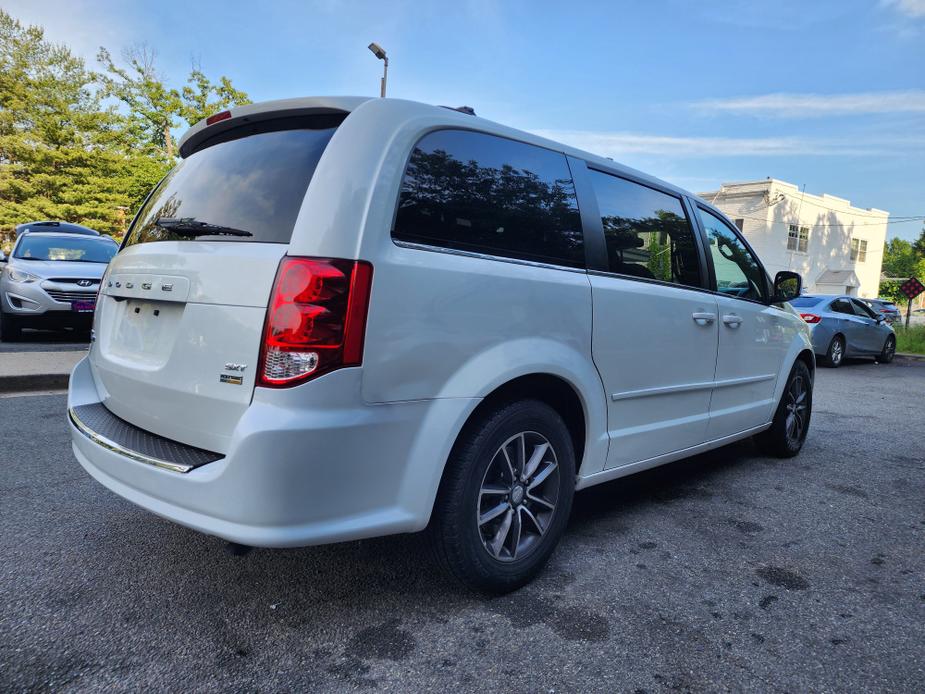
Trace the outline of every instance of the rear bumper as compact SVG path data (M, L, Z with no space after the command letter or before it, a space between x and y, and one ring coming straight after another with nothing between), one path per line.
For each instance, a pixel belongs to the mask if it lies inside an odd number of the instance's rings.
M253 402L239 422L223 458L183 473L148 464L93 440L70 420L74 455L90 475L115 493L158 515L207 534L251 546L284 547L326 543L423 529L427 524L443 468L456 433L478 401L467 397L377 405L364 404L360 396L360 369L344 369L289 390L256 389ZM69 408L100 402L86 358L76 366L70 380Z

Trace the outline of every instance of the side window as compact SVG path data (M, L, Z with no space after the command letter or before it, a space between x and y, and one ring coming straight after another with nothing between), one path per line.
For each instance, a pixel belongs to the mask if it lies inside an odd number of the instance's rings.
M440 130L424 136L413 150L402 184L393 234L394 239L500 256L578 267L585 267L583 235L574 185L565 155L538 147L482 133L454 130Z
M600 207L607 250L609 270L615 273L697 287L702 287L698 252L695 237L679 198L613 175L590 170L591 181Z
M830 304L830 311L850 315L854 315L854 311L848 301L844 299L836 299Z
M702 208L698 208L699 213L707 238L716 276L716 291L740 298L756 301L764 300L767 284L764 272L757 260L736 234L723 220Z
M857 316L859 316L876 320L877 315L867 306L859 301L851 299L851 303Z

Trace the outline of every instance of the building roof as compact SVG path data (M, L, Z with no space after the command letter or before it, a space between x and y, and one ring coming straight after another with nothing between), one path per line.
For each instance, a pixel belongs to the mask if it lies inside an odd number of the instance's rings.
M860 287L860 282L857 276L853 270L836 270L826 269L816 280L815 284L827 284L856 287Z

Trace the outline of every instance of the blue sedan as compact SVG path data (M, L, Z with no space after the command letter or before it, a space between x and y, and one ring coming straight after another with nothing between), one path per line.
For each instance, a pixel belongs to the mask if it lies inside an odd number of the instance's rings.
M884 363L892 362L896 349L896 338L892 328L883 317L871 310L864 302L849 296L804 295L789 302L810 327L814 351L824 364L834 368L839 366L845 357L873 357Z

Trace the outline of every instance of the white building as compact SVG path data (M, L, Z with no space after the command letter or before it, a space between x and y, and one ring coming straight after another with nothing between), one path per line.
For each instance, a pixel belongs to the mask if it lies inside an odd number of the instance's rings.
M711 202L735 222L758 254L772 278L779 270L790 270L801 273L806 293L847 294L870 298L878 297L879 284L889 213L874 208L862 209L853 207L848 200L826 194L818 195L801 192L797 185L773 179L759 181L725 184L717 191L698 194L704 199Z

